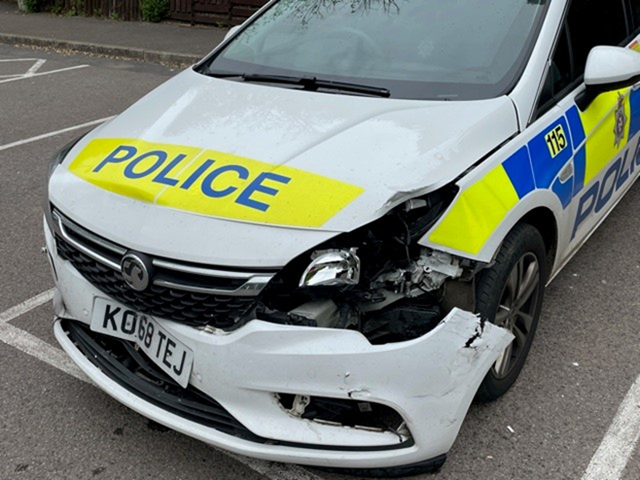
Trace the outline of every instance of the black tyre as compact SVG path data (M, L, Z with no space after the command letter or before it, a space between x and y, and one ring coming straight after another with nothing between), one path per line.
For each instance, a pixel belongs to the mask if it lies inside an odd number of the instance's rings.
M535 335L543 302L544 287L547 277L547 264L545 242L537 229L527 224L519 224L509 233L499 251L494 264L479 275L476 286L476 308L478 313L487 320L510 331L515 336L514 340L501 355L486 376L476 395L476 402L487 402L495 400L507 392L516 380L524 365Z

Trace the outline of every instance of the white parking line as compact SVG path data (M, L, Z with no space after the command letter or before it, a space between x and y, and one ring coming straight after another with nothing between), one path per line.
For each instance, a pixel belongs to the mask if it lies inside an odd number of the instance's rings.
M21 351L46 363L51 366L68 374L83 382L92 383L84 374L63 351L50 345L50 344L19 328L7 323L0 323L0 341L1 341Z
M26 61L34 61L33 65L24 73L4 75L0 75L0 78L13 78L29 76L33 76L47 61L43 59L9 59L7 60L0 60L0 62L4 63Z
M0 63L18 62L25 61L36 61L40 59L32 58L17 58L15 59L0 59Z
M16 348L84 382L94 385L62 350L53 346L29 333L15 326L7 323L48 302L53 298L53 289L44 292L18 305L0 313L0 341ZM216 449L217 450L270 480L322 480L322 478L298 466L264 461L247 457Z
M85 382L89 382L89 380L83 373L69 358L64 352L27 332L7 323L49 302L53 296L53 288L25 301L18 305L0 313L0 341L16 348L76 378Z
M640 437L640 376L636 381L627 394L601 444L591 461L582 480L619 480L622 476L626 467L638 444Z
M56 131L40 135L23 140L18 141L14 142L4 145L0 146L0 151L1 151L20 146L62 134L92 126L100 124L112 119L115 116L111 116L71 127Z
M54 290L50 289L25 301L18 305L0 313L0 324L9 322L18 317L50 301L53 297Z
M48 71L47 72L37 73L29 75L23 75L19 77L0 80L0 84L5 83L38 77L58 73L79 69L88 67L90 65L80 65L78 66L68 67L66 68Z
M26 77L32 76L36 74L36 73L46 62L47 61L43 59L39 59L34 63L24 75Z

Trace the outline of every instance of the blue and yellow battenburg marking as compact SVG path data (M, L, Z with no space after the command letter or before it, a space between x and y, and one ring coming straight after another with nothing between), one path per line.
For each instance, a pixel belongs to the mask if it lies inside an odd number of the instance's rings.
M504 164L500 164L487 173L483 178L465 190L459 195L451 209L432 233L429 238L431 242L473 254L479 253L483 246L511 209L518 203L521 193L524 197L534 186L527 150L523 147ZM507 169L518 174L514 176L516 183L512 182Z
M573 106L519 150L489 172L481 179L460 193L447 214L428 237L431 242L474 255L478 254L511 210L527 195L537 189L549 189L555 193L565 209L606 167L610 166L601 182L595 182L578 202L578 212L573 233L574 238L579 227L592 213L601 211L611 199L614 192L621 188L640 165L640 151L630 158L629 153L616 159L640 130L640 89L625 89L599 95L584 113ZM570 166L573 157L573 164L566 177L562 178L565 167Z
M138 200L200 214L237 220L287 226L315 228L320 227L364 192L362 188L288 166L270 164L226 153L170 144L154 143L132 139L98 139L90 142L70 164L69 171L86 181L111 192Z

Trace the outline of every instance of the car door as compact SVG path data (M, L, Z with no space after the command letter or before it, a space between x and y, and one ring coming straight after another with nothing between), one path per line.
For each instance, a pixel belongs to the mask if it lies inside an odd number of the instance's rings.
M548 70L538 107L538 121L546 125L537 139L529 145L534 175L537 168L542 172L551 171L550 187L560 200L564 210L559 223L556 272L584 242L604 219L640 172L636 159L637 134L640 130L640 99L636 98L635 89L627 88L601 94L586 106L582 101L585 89L583 78L587 57L593 47L601 45L633 46L633 37L628 34L632 29L626 0L572 0L569 4Z

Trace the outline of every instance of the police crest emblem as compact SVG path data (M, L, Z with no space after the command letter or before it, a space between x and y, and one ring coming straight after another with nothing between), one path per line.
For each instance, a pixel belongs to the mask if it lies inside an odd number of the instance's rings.
M625 130L628 119L625 110L625 97L619 93L618 98L618 105L615 114L615 125L614 129L615 141L615 147L619 148L624 138L625 134Z

